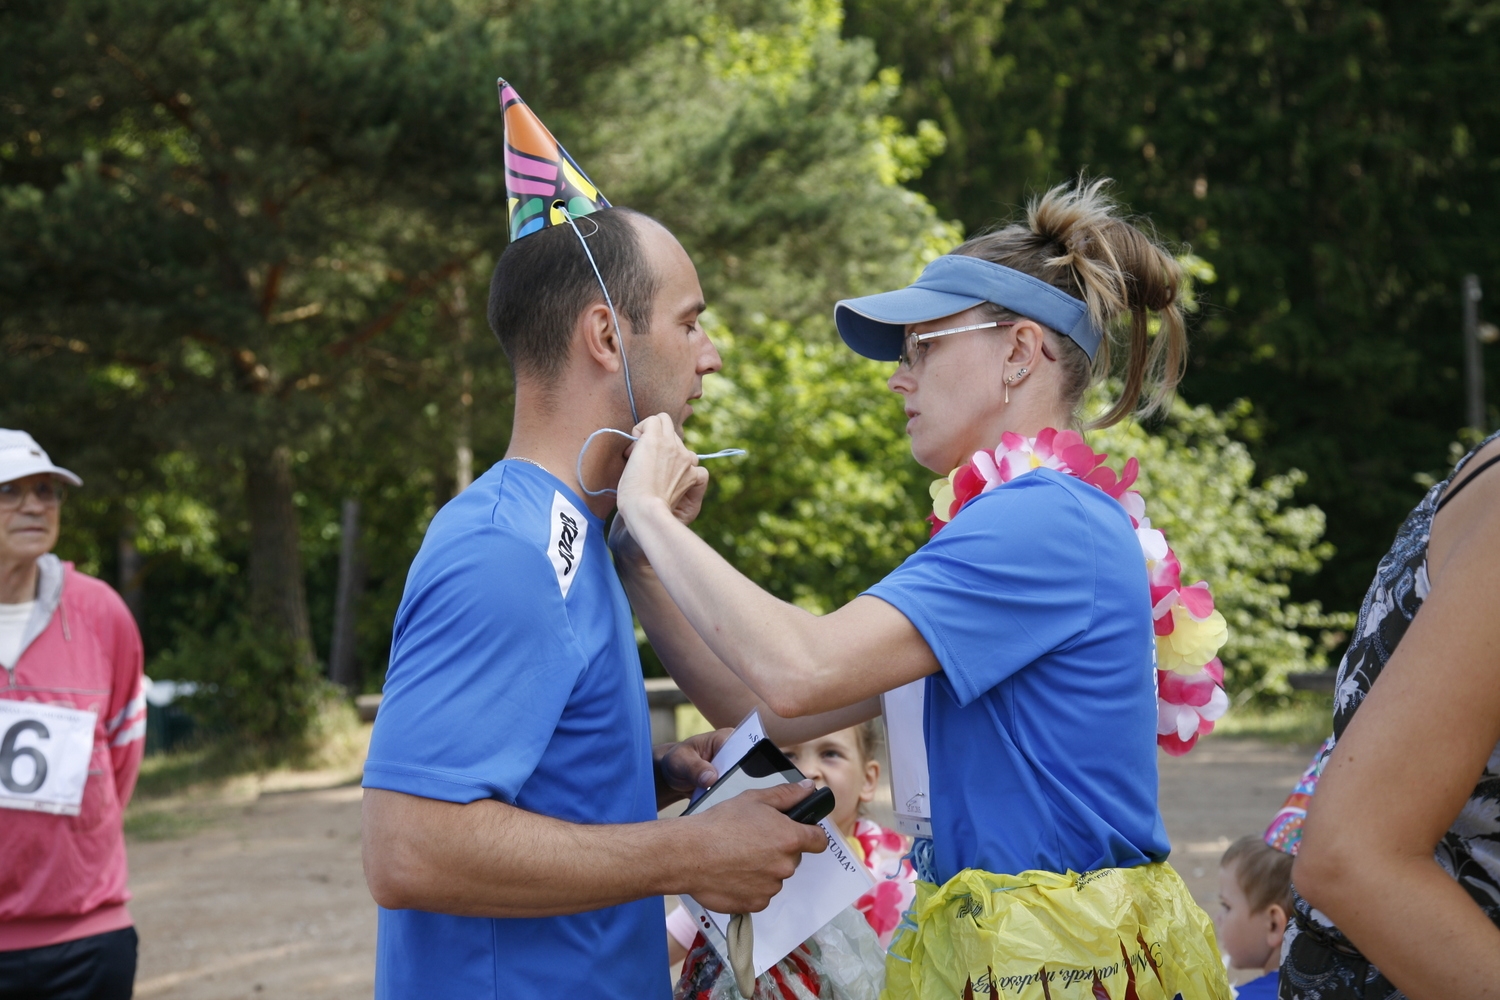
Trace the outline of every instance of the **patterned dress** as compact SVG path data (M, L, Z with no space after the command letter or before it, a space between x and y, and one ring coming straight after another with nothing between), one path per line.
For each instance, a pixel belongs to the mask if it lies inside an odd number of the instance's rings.
M1334 716L1334 739L1339 739L1397 647L1428 594L1427 550L1432 523L1450 479L1432 488L1400 528L1390 552L1382 559L1359 613L1355 634L1338 672ZM1296 895L1294 917L1284 945L1280 985L1281 1000L1404 1000L1405 995L1386 979L1323 914ZM1500 749L1498 745L1458 817L1437 846L1435 860L1463 887L1490 919L1500 926ZM1455 476L1472 458L1478 447L1456 465ZM1488 461L1473 475L1484 474ZM1500 439L1498 432L1483 443Z

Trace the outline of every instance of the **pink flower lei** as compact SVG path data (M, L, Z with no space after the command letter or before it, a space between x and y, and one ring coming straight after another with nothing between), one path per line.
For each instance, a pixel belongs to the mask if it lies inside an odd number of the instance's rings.
M1158 743L1167 753L1177 756L1187 753L1228 709L1228 699L1223 687L1223 666L1216 654L1228 639L1227 622L1216 609L1206 581L1183 587L1180 564L1160 530L1152 528L1141 493L1130 489L1139 475L1139 462L1131 457L1118 474L1104 464L1108 455L1093 452L1076 431L1047 428L1031 440L1007 431L997 449L976 451L969 462L932 484L933 512L928 518L935 536L970 499L1039 468L1048 468L1082 479L1118 500L1129 515L1147 564L1157 649Z

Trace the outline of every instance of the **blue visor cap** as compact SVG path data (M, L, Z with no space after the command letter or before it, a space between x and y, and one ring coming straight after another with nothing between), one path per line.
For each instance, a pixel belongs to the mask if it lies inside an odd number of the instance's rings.
M971 256L950 254L936 258L912 285L895 291L840 301L835 308L835 321L842 339L855 352L875 360L894 361L900 357L906 326L952 316L986 301L1034 320L1072 339L1093 360L1103 337L1091 321L1086 304L1050 284L1019 271Z

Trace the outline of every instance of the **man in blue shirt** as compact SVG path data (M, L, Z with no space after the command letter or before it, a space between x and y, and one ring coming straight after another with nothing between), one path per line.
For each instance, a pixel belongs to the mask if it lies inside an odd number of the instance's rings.
M724 734L653 749L631 613L608 550L603 521L615 502L600 490L619 481L628 440L607 434L579 453L597 428L631 428L633 411L671 414L678 429L720 358L697 320L705 305L694 267L677 241L659 223L624 209L604 209L573 225L554 225L513 241L497 265L491 289L490 322L516 369L516 412L508 455L438 513L411 568L396 622L384 697L365 767L364 868L379 911L376 997L535 998L563 996L666 997L670 991L660 895L684 892L722 913L762 910L803 854L826 846L822 832L780 815L807 793L796 786L749 793L693 817L657 821L657 809L716 777L707 761ZM683 517L695 515L702 485L683 500Z

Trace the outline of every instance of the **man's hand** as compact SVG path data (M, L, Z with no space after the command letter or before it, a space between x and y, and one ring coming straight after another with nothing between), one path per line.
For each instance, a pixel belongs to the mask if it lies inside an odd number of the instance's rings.
M813 791L812 782L748 791L679 822L696 824L693 840L700 847L687 862L692 871L686 892L706 908L723 913L748 913L763 910L796 868L803 853L819 853L827 848L827 836L819 826L795 822L782 814Z
M655 749L657 802L659 810L701 788L708 788L720 777L710 761L734 730L727 727L708 733L700 734L678 743L658 745Z

